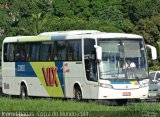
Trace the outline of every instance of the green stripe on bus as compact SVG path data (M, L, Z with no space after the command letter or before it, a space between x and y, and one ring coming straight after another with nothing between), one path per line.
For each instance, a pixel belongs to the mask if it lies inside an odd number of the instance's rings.
M27 42L40 41L46 41L51 40L51 36L44 36L46 37L42 36L43 37L39 36L35 36L37 37L30 37L26 38L28 37L24 38L19 38L18 41L21 42Z

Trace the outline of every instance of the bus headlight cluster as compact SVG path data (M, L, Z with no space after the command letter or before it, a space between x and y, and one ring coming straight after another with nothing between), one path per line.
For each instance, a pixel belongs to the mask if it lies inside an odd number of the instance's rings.
M142 82L141 84L140 82L140 86L141 88L149 86L148 85L148 83L146 83Z
M99 83L99 86L105 88L113 88L111 84Z
M139 82L141 88L149 86L149 79L145 79Z

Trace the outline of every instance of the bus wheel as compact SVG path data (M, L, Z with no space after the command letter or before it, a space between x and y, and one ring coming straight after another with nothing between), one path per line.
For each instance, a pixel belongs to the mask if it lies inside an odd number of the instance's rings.
M27 89L25 85L21 85L21 91L20 96L23 100L24 99L28 98Z
M81 101L82 99L82 93L80 89L81 88L76 87L78 88L75 88L75 97L76 101Z
M128 100L126 99L118 99L120 100L116 100L118 106L123 106L128 104Z

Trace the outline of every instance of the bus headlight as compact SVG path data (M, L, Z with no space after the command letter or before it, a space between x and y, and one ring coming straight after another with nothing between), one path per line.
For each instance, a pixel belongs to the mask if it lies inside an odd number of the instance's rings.
M148 83L142 83L144 82L140 83L140 86L141 88L149 86L148 85Z
M145 79L139 82L140 86L140 88L146 87L149 86L149 79Z
M105 88L113 88L111 84L99 83L99 86Z

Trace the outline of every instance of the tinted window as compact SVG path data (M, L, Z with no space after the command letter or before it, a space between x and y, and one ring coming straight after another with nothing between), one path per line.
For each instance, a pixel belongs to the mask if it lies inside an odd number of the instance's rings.
M59 60L78 61L82 60L82 53L81 40L66 40L68 41L63 41L45 42L35 42L29 43L31 42L25 43L16 43L4 44L4 60L5 62L10 61L10 62L19 61L44 61Z
M40 61L50 61L52 57L51 58L51 53L52 45L54 45L50 42L42 42L40 53Z
M85 39L84 42L84 51L85 49L84 54L86 55L87 54L91 54L89 53L95 52L95 47L94 49L95 41L96 40L90 39Z
M19 43L21 44L15 44L15 49L16 47L15 52L15 61L26 61L26 45L23 43Z
M88 80L93 81L97 81L98 77L97 79L97 70L96 55L96 51L94 47L95 43L95 40L93 39L85 39L84 42L84 53L85 59L84 57L85 61L85 66L86 76Z
M8 50L8 44L4 44L4 49L3 47L4 54L3 52L4 62L7 62L9 60L8 57L7 48Z
M54 56L54 60L66 60L67 56L67 50L65 41L56 41L55 44L55 49L54 47L55 51L54 54L55 52Z
M80 51L82 51L81 46L81 41L79 40L70 40L72 41L68 41L68 55L67 55L69 62L71 60L76 61L81 60L82 56L82 52Z
M9 44L9 61L14 61L15 59L15 48L14 44Z
M15 44L11 43L7 44L4 44L4 49L3 47L4 51L4 55L3 53L4 57L4 62L11 62L15 61Z
M33 43L35 44L31 44L30 47L30 51L29 56L30 54L30 59L28 60L33 61L39 61L39 56L40 48L40 44L38 43Z

